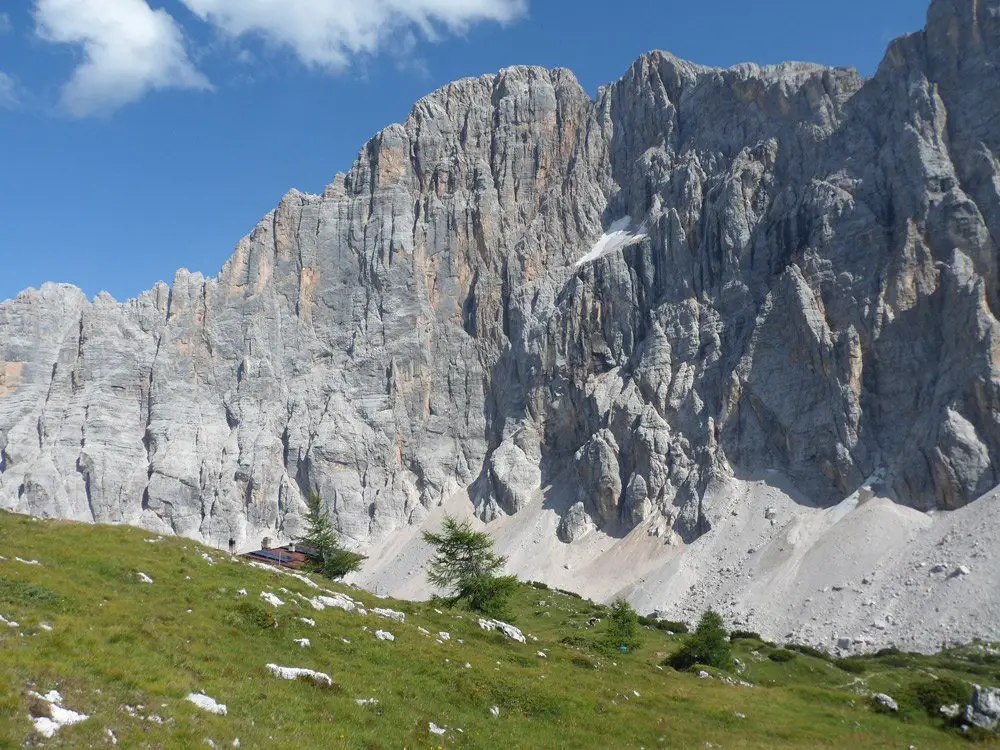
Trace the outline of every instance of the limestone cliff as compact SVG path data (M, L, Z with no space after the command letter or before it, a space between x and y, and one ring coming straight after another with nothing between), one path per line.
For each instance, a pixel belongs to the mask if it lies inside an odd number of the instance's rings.
M934 0L925 30L896 40L873 78L804 63L709 69L657 52L640 57L622 79L590 98L569 71L519 67L451 84L418 102L405 123L380 131L320 196L293 191L242 241L216 279L184 272L125 303L52 284L0 304L0 507L43 515L134 524L220 543L296 531L304 493L314 489L331 501L338 529L360 544L378 541L466 487L484 519L514 513L552 488L563 517L558 536L569 543L598 527L618 535L643 522L690 540L711 528L711 483L735 473L778 468L819 505L840 501L878 471L884 492L917 509L958 509L1000 482L1000 0Z

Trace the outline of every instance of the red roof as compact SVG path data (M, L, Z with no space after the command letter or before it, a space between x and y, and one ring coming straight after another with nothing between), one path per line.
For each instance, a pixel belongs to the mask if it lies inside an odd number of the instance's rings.
M258 550L244 554L242 557L267 564L277 566L293 569L298 569L302 567L310 560L310 556L298 550L293 551L286 547L281 547L264 550Z

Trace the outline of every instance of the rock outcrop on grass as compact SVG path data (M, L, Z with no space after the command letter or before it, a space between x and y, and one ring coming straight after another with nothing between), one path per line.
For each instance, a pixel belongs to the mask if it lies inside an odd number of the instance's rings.
M982 687L976 684L970 704L965 709L964 718L969 724L987 730L996 730L1000 725L1000 688Z

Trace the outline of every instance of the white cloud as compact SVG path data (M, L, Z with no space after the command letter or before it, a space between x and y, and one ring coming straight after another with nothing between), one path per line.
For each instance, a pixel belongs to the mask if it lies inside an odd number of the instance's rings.
M6 33L11 30L12 26L8 14L4 12L0 12L0 34Z
M0 108L11 109L17 107L20 103L20 99L18 95L18 86L16 80L11 76L0 70Z
M305 65L336 71L348 67L354 57L386 50L392 40L406 39L395 35L417 28L428 39L436 39L440 29L459 34L475 23L486 21L505 23L515 20L525 12L528 0L181 0L193 13L232 36L259 35L272 44L290 47Z
M168 88L208 89L211 85L189 60L180 27L164 9L152 10L145 0L36 0L34 13L38 36L49 42L82 46L83 59L63 89L63 104L73 114L82 116L107 112L140 98L150 90Z

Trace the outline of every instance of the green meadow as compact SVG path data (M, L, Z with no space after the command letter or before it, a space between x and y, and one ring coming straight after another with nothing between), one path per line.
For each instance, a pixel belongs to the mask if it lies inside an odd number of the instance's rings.
M540 585L521 584L512 601L513 622L528 638L523 644L480 628L477 614L433 602L396 601L312 576L319 589L283 572L260 569L187 540L157 537L141 530L40 520L0 512L0 615L17 626L0 623L0 746L160 748L230 747L373 748L433 747L574 748L946 748L996 744L995 737L963 731L942 716L933 703L947 699L956 684L1000 685L1000 657L980 643L928 657L891 651L874 656L837 661L819 652L763 642L749 633L731 640L736 664L730 672L697 667L681 673L663 664L690 637L644 625L639 648L623 654L606 641L607 607ZM32 716L45 715L47 703L31 694L59 690L65 708L90 716L44 739L35 729ZM332 686L275 677L267 664L312 669L331 676ZM368 613L311 606L310 600L339 592L358 602ZM185 699L200 691L227 707L226 715L211 714ZM900 704L898 713L882 714L869 696L887 692ZM372 612L376 606L405 613L405 623ZM264 591L284 602L277 607L260 596ZM394 641L377 639L378 630L392 633Z

